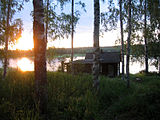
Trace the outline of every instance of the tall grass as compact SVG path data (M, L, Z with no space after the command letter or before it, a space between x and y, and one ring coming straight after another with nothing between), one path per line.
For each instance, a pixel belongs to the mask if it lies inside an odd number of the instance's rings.
M116 120L114 119L123 120L143 120L160 119L160 82L160 77L158 76L132 75L131 78L131 88L127 89L125 81L123 81L119 78L108 78L104 76L101 76L100 81L100 87L99 92L95 92L92 86L92 79L91 75L83 74L73 76L69 74L56 72L48 72L48 116L47 114L49 120ZM3 81L0 75L0 119L5 120L41 120L43 119L39 113L38 106L36 102L34 87L34 76L33 72L23 72L12 70L8 72L7 79ZM142 82L135 82L136 77L140 77L142 80Z

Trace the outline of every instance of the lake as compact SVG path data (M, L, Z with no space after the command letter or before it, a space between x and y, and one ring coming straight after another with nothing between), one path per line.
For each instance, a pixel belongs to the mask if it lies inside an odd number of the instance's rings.
M9 59L9 66L10 68L14 68L22 71L33 71L34 69L34 62L33 58L22 57L20 58ZM70 58L68 57L66 58L59 58L51 59L47 59L47 71L57 71L61 65L61 61L64 60L65 62L69 62L70 60ZM139 72L140 71L145 69L145 66L143 65L139 62L131 62L130 65L130 73L134 74ZM150 65L149 66L149 71L152 72L158 72L158 70L154 67L156 66ZM86 58L83 56L80 57L74 57L74 60L78 60ZM0 65L1 69L3 65L2 62L3 61L0 61ZM120 65L121 67L121 62ZM150 61L149 62L150 64Z
M34 60L35 59L26 57L23 57L19 58L11 58L9 59L9 63L8 67L17 69L23 71L33 71L34 69ZM68 62L70 61L70 58L56 58L54 59L47 59L46 64L47 62L47 71L57 71L61 65L61 64L62 59L63 61ZM81 56L79 57L74 57L74 60L78 60L86 58ZM2 61L0 61L0 68L4 67L3 66Z

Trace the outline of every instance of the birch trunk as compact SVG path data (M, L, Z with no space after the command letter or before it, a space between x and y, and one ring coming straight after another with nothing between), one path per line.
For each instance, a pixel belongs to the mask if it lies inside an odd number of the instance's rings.
M146 33L147 30L147 26L146 28L147 24L147 19L146 21L147 17L147 15L146 11L147 13L146 9L147 11L146 6L146 0L145 0L144 11L144 40L145 44L144 45L145 49L144 47L145 53L145 72L148 73L148 48L147 35L147 31Z
M2 17L2 13L1 8L2 4L0 0L0 21Z
M159 68L158 67L159 73L160 75L160 56L158 59L158 66Z
M99 32L100 16L100 7L99 0L94 0L94 38L93 36L94 40L94 44L93 47L94 47L93 62L93 68L92 73L93 71L92 75L93 73L93 87L95 87L97 91L99 88L99 63L100 65L99 60L99 56L100 52L99 45Z
M47 0L46 13L46 27L45 32L46 42L47 44L48 38L48 16L49 4L49 0Z
M45 115L47 112L47 85L46 68L46 42L44 26L44 15L43 0L33 0L34 14L33 30L34 46L34 63L35 81L35 85L36 93L39 105L39 107L41 114L45 116Z
M123 29L123 21L122 8L122 0L119 1L119 5L120 9L119 7L120 11L120 21L121 35L121 54L122 68L122 78L124 81L124 42Z
M72 0L72 8L71 6L72 16L71 25L72 29L71 36L71 71L73 75L74 72L73 61L73 57L74 53L73 50L73 45L74 31L74 0Z
M5 49L4 55L5 53L4 58L5 56L4 61L4 66L3 79L5 79L7 73L8 59L8 48L9 34L9 25L10 27L9 23L10 17L11 3L13 1L9 0L7 11L7 21L5 35L5 47L4 51Z
M131 0L129 0L128 5L128 24L129 28L127 42L127 51L126 64L126 71L127 85L128 89L130 87L130 83L129 72L129 64L130 60L129 62L130 58L130 48L131 34Z

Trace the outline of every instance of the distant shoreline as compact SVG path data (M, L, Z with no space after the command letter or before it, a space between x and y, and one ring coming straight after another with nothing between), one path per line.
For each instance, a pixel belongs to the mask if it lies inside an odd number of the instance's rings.
M48 48L46 51L46 57L53 57L57 56L65 55L69 56L67 55L71 54L71 48ZM34 55L34 54L33 50L8 50L8 58L26 57L33 57ZM85 54L89 52L93 52L93 47L80 47L78 48L74 48L74 54ZM112 46L107 47L102 47L100 48L104 50L102 51L116 52L120 52L120 46ZM3 49L0 49L0 58L4 58L4 53Z

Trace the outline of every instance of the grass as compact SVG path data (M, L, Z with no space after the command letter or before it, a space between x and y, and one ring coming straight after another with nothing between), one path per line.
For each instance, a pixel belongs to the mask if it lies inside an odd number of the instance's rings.
M160 119L160 76L156 75L145 75L143 74L131 75L131 87L128 89L126 86L126 82L121 80L120 78L110 78L103 76L100 77L100 88L97 94L92 87L92 78L90 75L82 74L74 76L65 73L53 72L48 72L48 116L49 120L116 120L114 119L123 120L156 120ZM12 70L10 70L5 81L2 80L0 75L0 118L4 120L43 120L39 113L38 106L35 100L34 81L34 76L33 72L23 72ZM143 80L140 82L136 82L135 80L137 76Z

